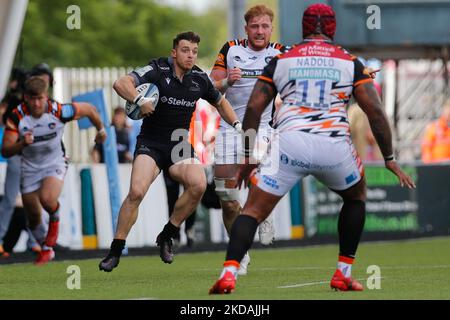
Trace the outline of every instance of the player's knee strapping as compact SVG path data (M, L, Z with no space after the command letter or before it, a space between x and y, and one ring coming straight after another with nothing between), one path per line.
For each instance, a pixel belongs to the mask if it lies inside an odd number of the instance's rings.
M215 190L220 200L225 201L238 201L240 200L239 195L239 191L236 187L236 183L234 179L226 178L216 178L215 176L214 180L215 184Z

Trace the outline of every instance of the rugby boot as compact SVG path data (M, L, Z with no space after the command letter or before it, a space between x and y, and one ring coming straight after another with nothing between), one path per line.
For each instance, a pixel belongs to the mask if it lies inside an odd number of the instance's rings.
M248 252L247 252L242 259L240 263L240 265L238 271L238 275L247 275L248 270L248 266L250 263L250 257Z
M341 271L342 270L337 269L334 274L331 280L330 285L331 288L336 290L345 291L363 291L363 287L362 284L355 280L350 277L345 278Z
M53 249L49 248L50 249L42 250L40 251L37 258L34 263L35 265L40 266L47 264L50 261L54 259L55 255Z
M274 223L272 215L270 215L259 225L258 234L259 232L259 237L261 244L266 245L271 245L273 242L275 238L275 230Z
M0 257L6 258L9 257L9 253L6 251L4 249L3 245L0 244Z
M163 237L161 232L157 237L156 241L157 245L160 249L160 254L161 260L165 263L171 264L173 261L174 254L173 253L173 244L172 239L168 238L168 239Z
M218 280L216 282L209 290L209 294L229 294L233 292L235 288L236 283L236 279L231 271L226 271L224 275Z
M120 257L110 253L100 262L99 266L99 270L101 271L110 272L119 265Z

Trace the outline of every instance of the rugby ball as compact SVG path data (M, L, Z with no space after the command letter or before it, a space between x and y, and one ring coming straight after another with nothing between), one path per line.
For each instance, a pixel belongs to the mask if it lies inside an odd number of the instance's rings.
M137 92L143 96L152 99L153 104L156 109L157 104L159 100L159 90L157 86L151 83L145 83L136 87ZM132 102L127 101L125 107L126 113L128 117L134 120L138 120L143 118L143 117L140 111L140 106Z

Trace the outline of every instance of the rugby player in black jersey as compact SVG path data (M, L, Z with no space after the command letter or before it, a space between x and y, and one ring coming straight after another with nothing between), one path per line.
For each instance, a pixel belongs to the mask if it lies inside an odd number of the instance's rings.
M197 58L200 37L192 32L185 32L177 35L173 42L171 56L150 61L148 65L118 79L113 86L116 92L123 98L140 106L144 118L140 133L137 139L129 192L120 209L117 227L109 254L99 263L99 269L109 272L118 265L126 238L138 215L138 208L150 186L162 170L168 169L170 176L184 186L184 192L177 201L173 213L156 240L157 244L160 248L160 256L163 262L172 263L173 259L172 240L177 234L181 224L196 208L206 188L206 177L203 169L187 139L190 121L198 99L203 98L216 107L222 118L234 127L237 131L241 132L242 126L229 103L214 86L207 75L195 65ZM135 88L144 83L153 83L159 88L159 99L156 109L151 100L138 94Z

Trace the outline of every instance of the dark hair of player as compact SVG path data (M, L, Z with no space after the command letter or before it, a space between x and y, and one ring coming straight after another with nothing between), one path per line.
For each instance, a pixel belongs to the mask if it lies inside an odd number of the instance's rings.
M173 49L175 49L181 40L187 40L193 43L199 43L200 41L200 36L197 34L191 31L187 31L179 34L173 39Z

